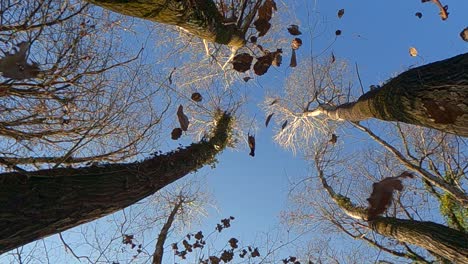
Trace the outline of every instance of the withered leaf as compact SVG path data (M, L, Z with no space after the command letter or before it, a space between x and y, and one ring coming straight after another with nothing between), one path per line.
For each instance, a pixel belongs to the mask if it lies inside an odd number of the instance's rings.
M465 29L460 32L460 36L463 40L468 42L468 27L465 28Z
M270 106L276 104L279 100L278 99L274 99L270 104Z
M249 155L253 157L255 156L255 139L254 135L250 135L249 133L248 138L248 145L250 149L250 151Z
M271 25L268 20L259 18L254 23L254 25L256 29L258 32L258 36L261 37L265 35L271 27Z
M253 258L261 256L260 255L260 254L258 250L258 248L255 248L251 254L251 255Z
M238 244L237 246L238 240L236 238L232 238L228 241L230 245L233 249L234 249L238 248Z
M330 63L333 64L336 60L334 53L332 51L331 56Z
M239 72L243 72L248 71L251 67L251 63L252 65L253 58L250 54L246 53L242 53L237 55L233 58L232 62L234 70L238 71Z
M299 26L297 25L292 24L294 25L290 25L287 29L290 34L294 36L300 35L302 34L299 29Z
M282 61L282 49L278 49L277 51L272 53L273 58L272 65L278 67L281 65Z
M247 76L242 79L246 82L247 82L251 79L254 79L252 77L248 76Z
M296 50L300 48L302 44L302 40L299 38L294 38L291 43L291 48L294 50Z
M273 59L273 58L270 53L268 54L258 58L257 59L256 63L254 65L254 70L255 74L260 75L262 75L266 73L271 65L272 65Z
M257 37L255 36L251 36L250 39L251 44L252 43L256 43L257 41Z
M297 65L296 51L293 48L290 62L290 67L296 67Z
M171 133L171 138L172 140L176 140L180 138L182 134L182 129L180 128L174 128Z
M418 52L416 48L412 47L410 47L409 52L410 56L415 57L418 55Z
M339 17L337 18L342 18L342 17L344 14L344 9L340 9L338 12L337 16Z
M200 93L196 92L191 95L191 99L196 102L200 102L202 101L202 97Z
M442 20L444 20L448 19L448 14L449 16L448 9L448 5L441 5L443 4L439 1L441 0L422 0L423 4L425 2L432 2L438 6L440 13L439 11L439 16L440 16Z
M267 116L265 123L265 125L267 128L271 119L274 114L275 113L271 113L271 114Z
M369 203L368 212L368 220L372 220L386 211L386 209L390 206L392 199L394 190L403 191L403 186L400 179L403 178L413 178L414 176L410 173L406 171L396 177L389 177L385 178L379 182L373 184L373 190L371 196L367 199Z
M259 7L258 12L258 17L267 21L269 21L272 17L273 11L277 11L277 7L275 1L273 0L267 0Z
M332 134L331 139L329 141L330 143L335 144L337 141L338 136L336 134Z
M183 110L183 106L181 104L178 108L177 115L179 122L181 127L180 127L183 131L187 131L189 125L189 121L188 117L184 114Z
M422 13L420 12L416 12L415 15L416 16L421 19L422 17Z
M340 30L336 30L335 33L336 36L340 36L342 33L342 31Z
M281 127L282 130L284 130L287 125L288 121L287 120L285 121L284 122Z

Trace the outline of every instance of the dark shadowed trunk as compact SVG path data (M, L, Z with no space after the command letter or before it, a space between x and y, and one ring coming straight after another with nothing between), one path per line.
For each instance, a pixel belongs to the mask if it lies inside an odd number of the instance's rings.
M223 114L217 121L217 125L210 140L191 144L186 148L155 157L139 162L124 164L115 164L77 168L62 168L25 172L0 173L0 254L33 241L68 229L99 218L122 209L154 193L160 189L207 164L214 162L216 155L226 147L229 137L231 126L231 117L227 114Z
M397 121L436 129L446 132L468 137L468 52L451 58L411 69L390 80L380 88L369 92L363 95L355 102L349 103L335 107L326 105L306 114L312 116L326 113L331 119L354 121L359 121L371 118L376 118L388 121Z
M118 13L161 23L178 26L185 29L190 33L208 41L235 47L242 47L245 43L243 34L234 24L226 25L224 19L218 10L213 0L149 0L131 1L109 0L87 0L94 4Z
M393 238L401 242L409 243L426 249L437 254L454 263L468 263L468 234L436 223L403 219L379 217L369 223L372 229L384 236Z

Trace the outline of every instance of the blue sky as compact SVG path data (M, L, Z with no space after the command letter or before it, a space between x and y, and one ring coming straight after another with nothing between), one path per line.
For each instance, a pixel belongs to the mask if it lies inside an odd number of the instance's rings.
M298 51L298 68L302 65L310 53L320 57L329 57L332 51L337 58L347 60L352 69L357 62L365 91L372 84L379 84L398 73L415 66L451 57L468 51L468 43L462 41L459 35L462 29L468 26L466 15L468 8L468 1L443 1L449 8L449 19L443 22L438 15L439 10L434 4L399 0L391 2L375 1L305 1L278 1L280 9L276 16L283 16L281 20L299 24L302 33L303 46ZM289 207L287 199L291 181L297 181L314 173L300 154L295 155L274 143L272 138L275 127L263 128L264 114L257 106L267 91L281 90L287 77L293 69L288 67L289 57L284 56L281 68L273 68L265 75L257 78L241 87L253 98L248 107L248 112L254 116L259 128L255 131L257 144L256 157L250 157L245 146L235 150L226 150L218 157L219 161L214 169L205 168L196 175L187 176L206 178L206 186L211 190L218 210L210 209L209 218L202 220L201 226L193 226L190 231L211 231L222 217L236 216L232 229L227 231L246 245L262 242L262 232L270 232L279 225L279 213ZM416 57L410 57L408 49L414 46L420 54ZM360 90L356 77L352 92L357 96ZM336 13L343 8L346 12L341 19L337 19ZM309 34L316 23L314 37L312 41ZM342 35L335 39L336 29L342 30ZM415 12L423 12L421 20L415 16ZM223 246L224 242L219 238L216 246ZM172 143L163 144L164 149L172 147ZM359 144L350 144L349 148L358 148ZM288 33L284 28L284 38ZM69 258L70 263L76 260ZM246 144L240 141L239 145ZM168 242L173 241L171 236Z

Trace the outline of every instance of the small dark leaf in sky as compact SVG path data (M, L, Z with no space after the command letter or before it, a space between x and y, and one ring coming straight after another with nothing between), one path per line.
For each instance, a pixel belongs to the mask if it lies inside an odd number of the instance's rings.
M468 42L468 27L465 28L465 29L460 32L460 36L463 40Z
M332 51L331 56L330 63L333 64L336 60L334 53Z
M260 75L262 75L266 73L271 65L272 65L273 59L271 55L269 54L268 54L261 57L259 57L254 65L254 70L255 74Z
M172 140L176 140L180 138L182 134L182 129L180 128L174 128L171 133L171 138Z
M296 51L293 48L290 62L290 67L296 67L297 65Z
M422 0L423 4L425 2L433 2L438 7L440 12L439 11L439 16L440 16L442 20L444 20L448 19L448 14L449 16L448 9L448 5L443 6L441 2L439 1L441 0Z
M331 139L329 141L330 143L335 144L337 141L338 136L336 134L332 134Z
M342 31L340 30L336 30L335 34L336 36L340 36L342 33Z
M185 131L187 131L189 125L189 121L188 117L184 114L183 110L183 106L181 105L180 105L177 112L178 119L182 130Z
M338 14L338 18L342 18L343 14L344 16L344 11L346 10L343 9L341 9L339 10L337 16Z
M196 233L194 237L198 240L203 239L204 236L203 235L202 231L200 231Z
M251 255L253 258L261 256L260 255L260 254L258 250L258 248L255 248L251 254Z
M248 135L248 143L250 150L250 151L249 155L253 157L255 156L255 137L252 135Z
M404 172L396 177L388 177L378 182L373 184L373 190L371 196L367 199L369 203L368 212L368 220L372 220L386 211L386 209L390 206L392 199L394 190L403 191L403 186L400 178L411 178L415 177L409 172Z
M294 50L296 50L300 48L302 44L302 40L299 38L295 38L292 40L291 47Z
M196 92L191 95L191 99L196 102L200 102L202 101L202 97L200 93Z
M252 77L248 76L247 76L242 79L246 82L247 82L251 79L254 79Z
M257 37L255 36L251 36L250 39L251 44L252 43L256 43L257 41Z
M228 241L230 245L233 249L234 249L238 248L238 244L237 246L238 240L236 238L232 238Z
M282 61L282 49L277 49L277 51L271 53L272 59L273 57L272 64L274 66L279 67L281 65Z
M270 104L270 106L276 104L278 101L278 99L274 99Z
M267 116L265 123L265 125L267 128L271 119L274 114L275 113L271 113L271 114Z
M288 121L287 120L285 121L284 122L281 127L282 130L284 130L287 125Z
M421 12L417 12L416 14L415 12L415 16L416 16L421 19L422 17L422 13Z
M258 32L258 36L261 37L265 35L271 27L271 25L268 20L259 18L254 23L255 27Z
M296 25L292 24L294 25L290 25L287 29L290 34L294 36L299 35L301 35L302 34L299 29L299 27L300 26Z
M244 72L249 70L251 66L253 59L253 57L249 54L246 53L242 53L237 55L233 58L232 62L234 70L235 70L239 72Z
M277 7L275 1L273 0L267 0L259 7L258 11L258 15L259 19L263 19L267 21L269 21L272 17L273 11L277 11Z

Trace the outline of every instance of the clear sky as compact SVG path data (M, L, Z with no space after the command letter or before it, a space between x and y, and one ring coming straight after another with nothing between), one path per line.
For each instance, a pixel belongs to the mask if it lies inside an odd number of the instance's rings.
M450 7L448 21L442 21L438 15L439 9L432 3L422 3L418 0L374 1L313 1L307 0L291 1L278 1L279 10L276 15L285 23L283 37L287 37L286 25L295 23L299 25L302 32L303 45L298 51L298 68L311 55L328 58L332 51L338 59L347 60L355 77L354 66L357 62L364 89L368 89L369 85L378 84L400 72L412 67L451 57L468 51L468 42L463 42L458 34L468 25L467 13L468 1L460 0L442 1ZM202 220L200 226L196 225L187 231L212 231L219 220L232 215L236 217L228 236L236 236L244 245L259 243L265 239L262 232L270 232L279 225L279 213L288 208L287 198L291 182L295 182L314 173L308 164L299 153L295 155L277 145L272 139L274 130L278 130L278 125L273 123L267 128L263 126L265 113L257 107L266 93L282 89L288 75L295 70L288 67L289 58L285 55L282 67L272 68L268 73L245 84L239 84L240 90L246 91L252 101L248 105L248 111L258 124L256 131L256 155L253 159L248 153L246 142L238 142L239 149L229 149L220 154L215 169L205 168L194 174L187 177L201 177L206 179L206 186L212 193L217 210L209 209L208 218ZM410 57L409 47L415 47L420 54L416 57ZM142 31L141 36L145 41L147 32L137 22L135 28ZM171 142L162 144L162 149L169 149L175 145ZM360 88L356 82L353 86L353 94L358 95ZM340 20L336 14L342 7L346 12ZM335 32L339 28L343 34L335 39ZM68 255L67 263L75 263L75 259ZM183 235L168 238L168 244ZM416 11L423 14L421 19L415 16ZM349 148L359 147L355 144L350 144ZM182 139L183 144L191 141ZM225 246L223 241L216 245ZM283 49L290 50L287 44ZM158 56L157 52L149 56ZM146 45L151 46L151 39ZM60 243L54 242L57 248ZM166 254L171 255L170 249Z

